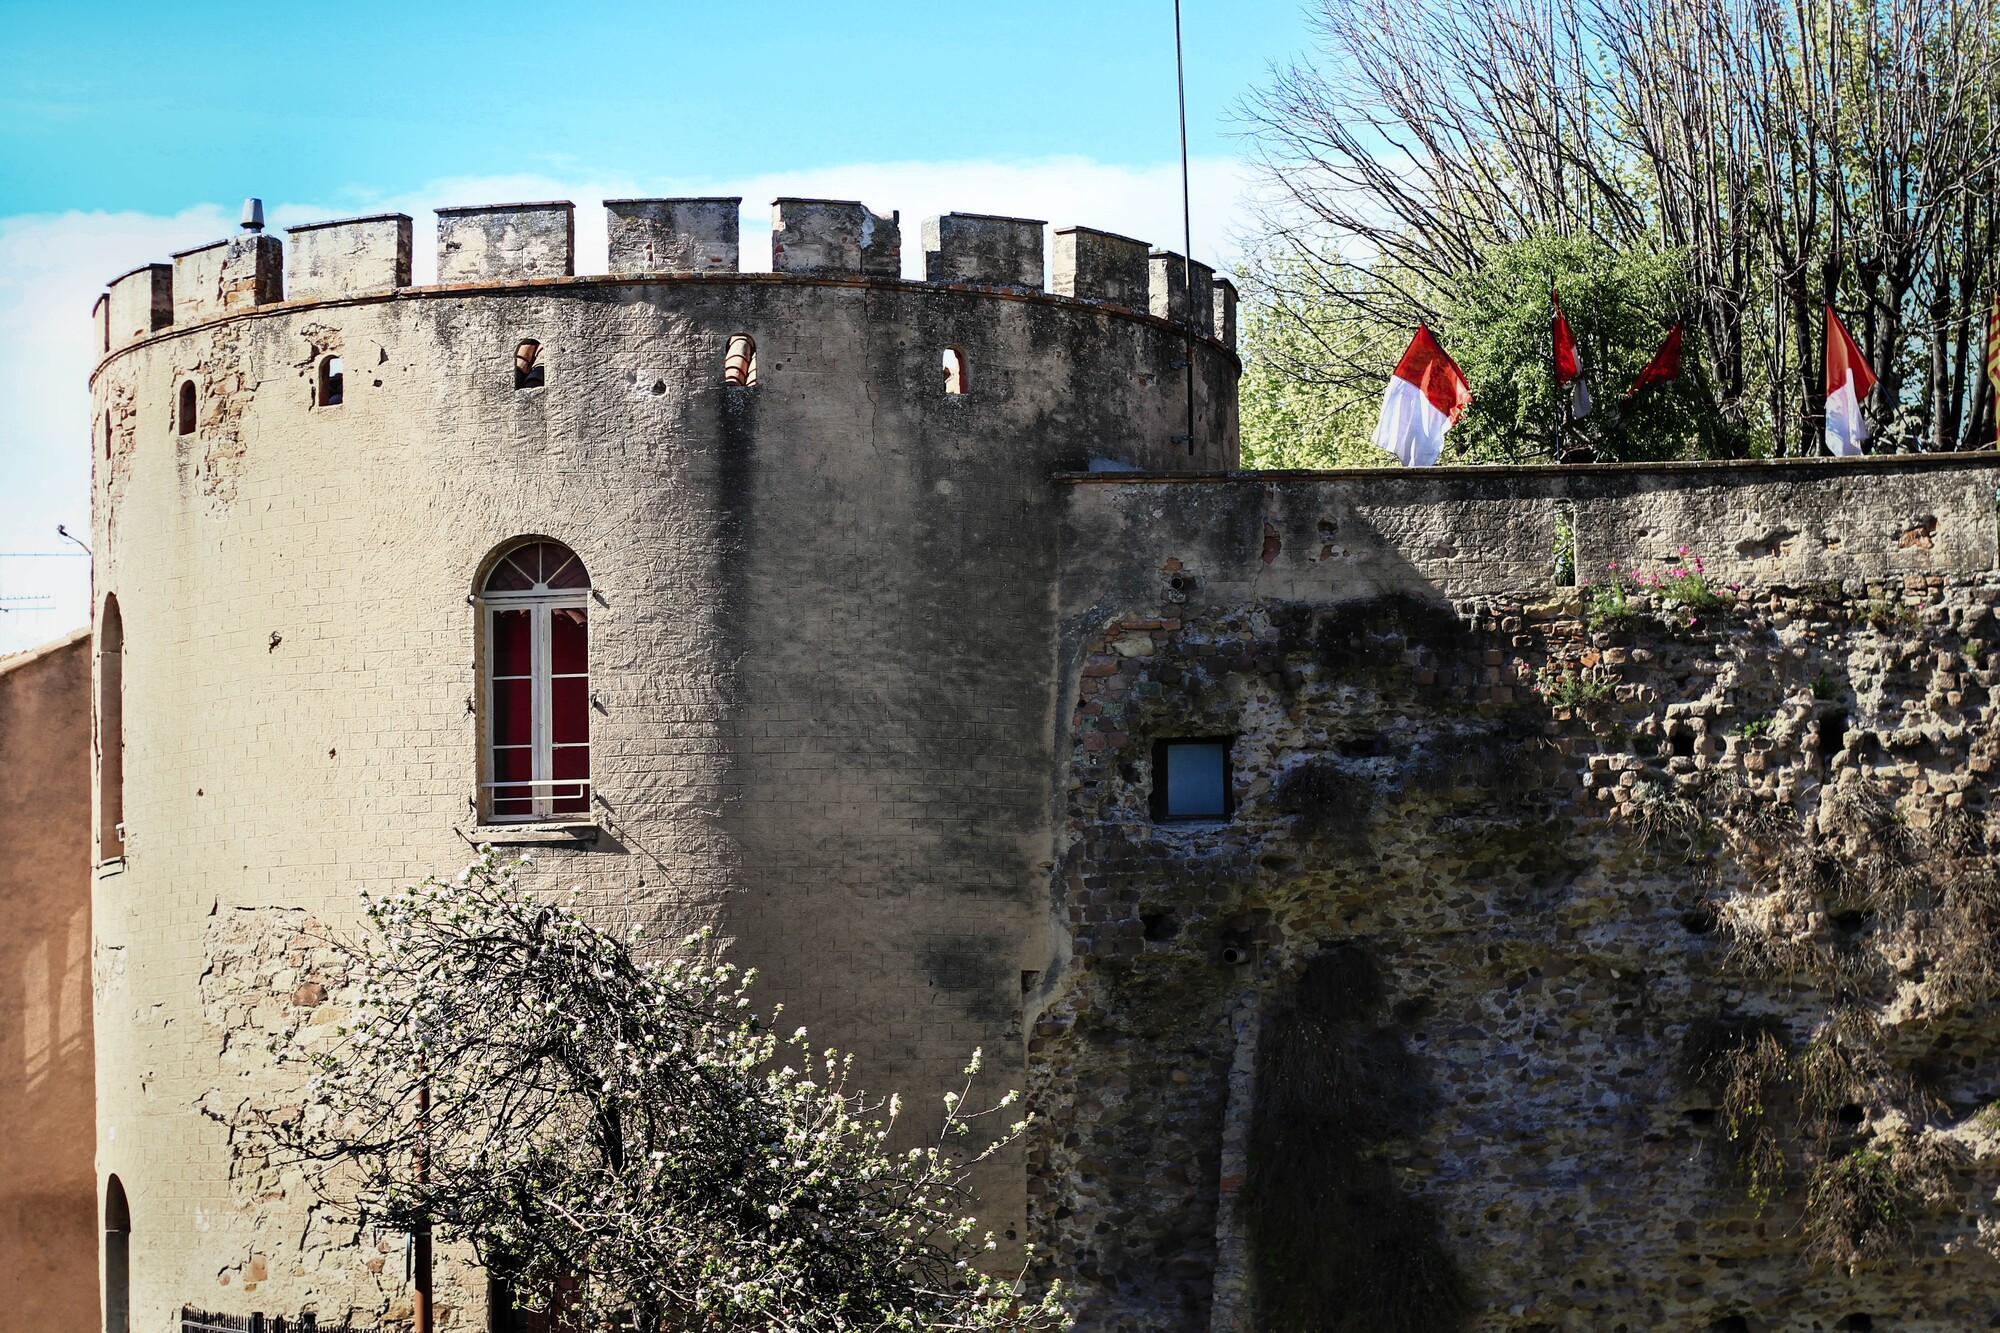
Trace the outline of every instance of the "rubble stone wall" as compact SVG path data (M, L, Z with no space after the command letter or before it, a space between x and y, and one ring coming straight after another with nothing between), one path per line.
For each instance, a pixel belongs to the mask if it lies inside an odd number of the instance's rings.
M1250 1329L1305 1301L1369 1327L1528 1330L1975 1328L2000 1313L1999 1134L1999 818L1991 801L2000 677L1992 460L1818 466L1073 481L1064 539L1065 718L1056 773L1067 806L1051 901L1066 955L1030 1011L1030 1229L1045 1275L1074 1283L1085 1329ZM1224 822L1162 824L1151 817L1155 741L1230 736L1235 812ZM1613 584L1612 561L1664 584ZM1673 570L1712 572L1707 600ZM1585 557L1558 562L1564 527Z

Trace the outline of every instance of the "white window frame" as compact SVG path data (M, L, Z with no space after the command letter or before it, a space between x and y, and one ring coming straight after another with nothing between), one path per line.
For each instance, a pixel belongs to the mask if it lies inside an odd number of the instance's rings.
M484 657L485 752L484 821L495 824L587 819L589 812L554 812L554 788L581 787L588 807L591 790L590 778L556 778L553 773L552 699L555 676L552 670L552 617L555 610L580 608L585 611L586 670L562 675L561 679L582 679L588 700L589 589L536 589L485 593L481 598ZM498 612L528 610L530 618L531 777L528 781L532 803L532 813L499 815L495 810L498 799L520 799L512 794L503 798L498 788L523 785L519 781L503 784L497 780L498 763L494 724L498 716L494 687L497 676L495 617Z

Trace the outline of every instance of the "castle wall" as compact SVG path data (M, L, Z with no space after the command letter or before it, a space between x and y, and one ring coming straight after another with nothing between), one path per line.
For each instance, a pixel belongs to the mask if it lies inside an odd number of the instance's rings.
M1051 900L1067 956L1030 1005L1029 1232L1093 1329L1247 1329L1253 1311L1360 1311L1358 1326L1445 1327L1458 1290L1478 1330L1961 1329L1985 1325L2000 1302L1994 1235L1996 922L2000 828L1991 799L2000 675L1994 460L1989 456L1789 464L1072 479L1063 536L1063 690L1056 776L1066 807ZM1235 810L1226 822L1160 824L1150 810L1158 739L1230 736ZM1619 566L1663 575L1699 556L1728 603L1699 611L1635 590L1627 617L1559 577L1555 552L1567 525L1582 576L1600 589Z
M90 870L91 639L80 633L33 651L0 659L0 844L0 909L7 924L0 936L0 1136L0 1307L10 1328L85 1328L98 1326L98 1214L92 1158L94 1117Z
M876 281L761 276L569 280L479 290L435 289L270 307L164 333L106 360L94 382L94 412L118 419L95 507L98 590L119 596L125 640L125 862L99 880L101 1165L130 1194L133 1327L157 1329L180 1307L392 1318L407 1311L399 1237L358 1236L308 1221L302 1196L232 1153L230 1119L246 1099L272 1096L262 1036L318 1005L302 925L353 926L356 885L387 886L457 866L471 837L528 846L548 884L579 886L591 911L669 939L710 926L816 1036L857 1051L867 1084L928 1106L977 1045L987 1051L995 1090L1020 1084L1022 977L1049 966L1042 886L1056 811L1046 781L1054 666L1055 511L1047 478L1091 465L1222 467L1234 464L1234 358L1200 343L1201 435L1182 440L1185 333L1141 315L1050 297ZM528 533L568 542L591 571L593 831L477 830L474 579L495 546ZM1018 1153L983 1182L987 1220L1014 1241L1025 1209ZM438 1280L450 1327L477 1326L478 1276L448 1259ZM724 351L733 333L756 339L757 387L724 389ZM313 369L330 353L347 367L344 402L313 406ZM513 352L523 338L542 344L543 387L515 389ZM948 345L967 354L972 392L944 395L939 356ZM175 434L171 398L188 376L199 391L198 430Z

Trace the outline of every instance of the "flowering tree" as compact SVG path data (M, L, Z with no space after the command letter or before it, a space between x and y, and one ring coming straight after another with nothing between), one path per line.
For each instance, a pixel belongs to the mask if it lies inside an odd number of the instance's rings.
M966 1215L965 1169L1022 1131L1019 1123L981 1151L957 1148L972 1120L1013 1103L968 1115L963 1092L946 1094L942 1134L931 1146L896 1152L888 1144L900 1104L849 1090L849 1059L809 1048L803 1028L784 1038L749 1008L749 976L722 962L637 956L639 930L621 939L521 887L522 861L501 861L490 849L458 876L365 901L373 938L340 944L353 988L351 1015L328 1046L281 1039L279 1057L310 1069L304 1113L267 1119L265 1129L326 1200L381 1225L466 1240L526 1305L564 1307L578 1328L610 1320L641 1330L1040 1330L1068 1325L1055 1291L1031 1302L974 1264L993 1244Z

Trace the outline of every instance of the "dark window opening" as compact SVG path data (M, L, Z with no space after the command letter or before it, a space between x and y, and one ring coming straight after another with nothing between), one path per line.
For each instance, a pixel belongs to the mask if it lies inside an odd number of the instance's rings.
M129 1248L131 1220L126 1194L117 1175L108 1178L105 1196L103 1226L104 1333L129 1333L130 1318L129 1277Z
M1738 1314L1721 1317L1711 1325L1711 1333L1749 1333L1749 1325L1746 1317Z
M1820 719L1817 749L1820 756L1829 758L1841 752L1845 745L1848 723L1847 715L1843 712L1828 715Z
M524 340L517 346L514 364L514 383L517 390L543 387L545 380L545 369L540 359L541 344L534 340Z
M179 435L188 435L194 433L196 425L197 403L197 392L193 380L187 380L182 383L179 391L176 415L176 430Z
M100 619L97 650L98 662L96 732L99 795L97 840L100 863L122 857L124 832L122 804L123 752L122 727L122 619L115 594L106 595Z
M1844 1126L1852 1127L1861 1125L1866 1119L1866 1111L1861 1105L1849 1103L1840 1107L1837 1113L1837 1120Z
M1872 1315L1864 1313L1850 1314L1839 1327L1851 1333L1872 1333L1874 1326Z
M1154 746L1152 806L1155 821L1228 820L1233 810L1229 738L1194 738L1158 741Z
M110 413L106 412L103 419L103 443L105 458L110 459L112 451L112 423Z
M1156 942L1172 941L1180 934L1181 925L1177 915L1170 911L1156 910L1139 914L1145 940Z
M1677 726L1671 732L1669 738L1671 754L1675 757L1692 757L1695 751L1696 738L1692 730L1684 726Z
M1713 1108L1690 1108L1684 1114L1691 1125L1699 1128L1713 1125L1716 1119L1717 1111Z
M755 340L747 334L731 334L728 339L723 378L725 386L741 388L753 387L758 384L758 364Z
M964 395L968 389L965 356L960 348L947 346L943 351L942 361L944 393L954 396Z
M338 356L327 356L320 361L316 399L319 406L332 406L341 404L344 400L344 369L342 359Z

